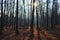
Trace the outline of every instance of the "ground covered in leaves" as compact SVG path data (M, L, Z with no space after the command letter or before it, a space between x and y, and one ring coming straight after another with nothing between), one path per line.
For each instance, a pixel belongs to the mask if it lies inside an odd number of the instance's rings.
M14 28L13 30L12 27L11 27L6 28L8 29L4 28L3 33L0 37L0 40L29 40L30 36L29 38L30 34L30 27L24 28L19 28L18 31L19 29L19 34L16 35ZM60 32L58 31L60 31L58 27L56 29L52 30L47 30L44 28L40 30L39 29L40 33L39 32L40 36L39 34L40 38L42 40L60 40ZM33 33L34 35L33 40L38 40L38 33L36 27L34 27L34 32Z

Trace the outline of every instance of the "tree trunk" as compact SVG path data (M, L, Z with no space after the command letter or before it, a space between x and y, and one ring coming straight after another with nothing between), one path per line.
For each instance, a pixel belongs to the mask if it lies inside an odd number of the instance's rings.
M0 36L2 34L3 26L3 0L1 0L1 21L0 32Z
M34 5L33 7L31 19L31 26L30 33L31 31L30 36L30 40L33 40L34 34L33 34L34 22ZM33 5L35 1L36 0L33 0Z
M46 10L47 22L47 31L48 29L48 0L47 1L47 6Z
M17 0L16 5L16 27L15 25L16 30L16 34L19 34L18 27L18 0Z
M38 40L41 40L40 35L40 30L38 22L38 13L36 9L36 14L37 24L37 28L38 36Z

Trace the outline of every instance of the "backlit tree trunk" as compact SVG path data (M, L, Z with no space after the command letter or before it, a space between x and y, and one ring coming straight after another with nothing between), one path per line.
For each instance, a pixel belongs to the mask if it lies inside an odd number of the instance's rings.
M33 7L32 13L31 16L32 14L31 19L31 24L30 35L30 40L33 40L34 35L33 34L34 22L34 4ZM33 0L33 5L35 1L36 0Z

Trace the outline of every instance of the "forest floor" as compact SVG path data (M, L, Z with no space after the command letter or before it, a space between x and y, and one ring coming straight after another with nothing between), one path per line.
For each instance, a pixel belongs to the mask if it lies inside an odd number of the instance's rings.
M19 34L16 35L15 30L14 32L14 28L13 30L10 26L10 28L6 28L8 29L4 28L3 33L0 37L0 40L29 40L30 36L29 38L30 32L30 27L24 28L23 29L21 28L17 29L19 30ZM42 30L38 30L40 31L39 35L40 33L40 39L43 40L60 40L60 30L57 26L57 28L53 30L46 30L46 28L40 29ZM33 40L38 40L38 33L36 27L34 27L34 33L33 31L34 36Z

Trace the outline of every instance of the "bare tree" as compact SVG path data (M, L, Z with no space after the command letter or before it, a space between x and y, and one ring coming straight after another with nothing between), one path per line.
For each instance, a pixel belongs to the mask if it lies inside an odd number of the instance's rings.
M55 0L55 25L57 25L57 19L58 7L58 0Z
M1 21L0 32L0 36L2 34L3 26L3 0L1 0Z
M16 27L15 31L16 29L16 34L19 34L18 27L18 0L16 2L16 24L15 29Z
M37 28L38 36L38 40L41 40L40 35L40 30L38 22L38 13L36 9L36 17L37 21L36 19L37 23Z
M47 20L47 31L48 29L48 10L49 0L47 0L46 12Z
M32 13L31 16L32 14L31 19L31 26L30 33L31 31L30 36L30 40L33 40L34 34L33 34L34 22L34 4L33 7ZM33 0L33 5L35 1L36 0Z
M13 16L14 14L14 12L15 0L13 0ZM13 29L14 27L14 16L13 17Z

